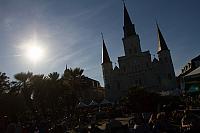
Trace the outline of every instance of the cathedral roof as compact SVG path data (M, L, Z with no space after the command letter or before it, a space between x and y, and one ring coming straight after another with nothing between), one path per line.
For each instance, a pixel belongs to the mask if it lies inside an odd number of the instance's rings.
M102 53L102 63L110 63L111 62L110 59L107 49L103 38L103 42Z
M128 13L125 3L124 4L124 28L123 26L124 32L124 37L127 37L131 35L136 34L134 24L132 24L132 22Z
M157 23L157 25L158 39L158 52L165 50L169 50L163 36L158 25Z
M153 62L155 63L159 62L158 59L157 60L154 56Z

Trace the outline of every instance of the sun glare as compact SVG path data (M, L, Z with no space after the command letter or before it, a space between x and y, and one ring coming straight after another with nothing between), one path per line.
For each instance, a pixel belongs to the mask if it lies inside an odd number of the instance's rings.
M33 40L29 42L28 42L24 45L25 55L26 58L30 61L34 63L36 63L40 61L44 58L45 53L44 49L38 41Z
M42 48L38 46L31 46L27 49L27 53L26 54L29 59L34 62L36 62L42 59L42 58L44 54L44 52Z

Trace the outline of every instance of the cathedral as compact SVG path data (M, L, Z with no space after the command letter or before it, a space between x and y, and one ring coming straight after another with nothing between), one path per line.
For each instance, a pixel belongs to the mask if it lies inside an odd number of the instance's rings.
M124 24L123 28L124 34L122 40L124 48L125 55L118 57L118 66L113 67L106 46L104 39L103 38L102 55L102 67L106 98L111 101L116 101L120 99L120 97L125 96L130 88L135 87L141 87L149 91L154 92L173 91L176 87L176 79L173 64L171 57L170 51L160 30L158 24L157 25L158 47L157 56L158 54L158 59L154 57L152 60L151 56L150 51L141 51L140 40L139 36L135 30L135 26L132 22L129 15L125 3L124 5Z

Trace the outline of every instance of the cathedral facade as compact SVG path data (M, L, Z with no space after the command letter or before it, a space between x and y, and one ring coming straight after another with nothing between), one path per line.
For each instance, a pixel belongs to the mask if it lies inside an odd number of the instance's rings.
M169 50L162 34L157 24L158 44L158 59L156 58L152 59L149 51L141 51L140 40L139 35L135 32L135 27L131 20L126 7L124 3L124 25L123 27L124 35L122 39L124 48L125 55L118 57L118 66L113 67L112 63L109 56L106 46L105 42L103 39L102 54L102 67L104 83L106 91L105 93L108 100L115 101L120 99L120 97L125 96L128 92L131 87L142 87L148 91L159 92L165 91L172 90L176 88L176 79L173 64L171 57L170 50Z

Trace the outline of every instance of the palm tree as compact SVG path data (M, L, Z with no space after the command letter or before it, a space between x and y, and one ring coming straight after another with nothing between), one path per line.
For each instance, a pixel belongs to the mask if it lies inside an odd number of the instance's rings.
M66 109L62 107L67 107L65 106L70 104L67 104L69 100L66 99L70 97L69 96L67 92L69 92L69 91L66 86L63 85L63 79L61 78L59 78L59 74L57 72L53 72L53 73L48 74L48 96L47 98L49 102L50 110L52 110L54 116L53 119L56 117L58 118L62 113L65 113L64 109Z
M83 83L83 79L85 76L83 74L84 70L79 68L74 68L76 69L69 68L71 69L66 69L63 76L64 82L64 83L68 85L69 89L70 87L73 95L74 94L76 97L76 98L80 98L81 97L80 93L81 95L81 89L83 86L82 87Z
M44 75L33 75L31 79L30 78L30 82L34 92L33 102L35 107L41 114L45 116L50 110L52 118L54 119L58 118L59 115L61 115L61 111L63 108L63 89L60 82L59 75L57 72L52 72L54 73L50 73L46 78Z
M48 75L48 77L49 79L53 81L57 81L59 78L59 73L55 72L51 73Z
M33 73L31 72L26 72L28 73L22 72L20 73L18 73L14 75L14 78L19 82L18 86L19 85L18 87L20 88L19 91L23 96L26 102L26 103L29 108L32 108L31 99L30 99L32 91L30 87L31 86L28 86L30 82L30 78L32 77Z
M4 92L4 91L9 89L10 84L9 81L9 77L5 75L7 74L5 73L0 72L0 94Z
M78 102L78 101L81 97L81 90L82 90L84 86L83 84L84 78L85 76L83 74L84 70L79 68L73 68L75 69L70 68L65 70L63 75L62 78L63 83L65 87L65 97L67 104L66 102L68 113L67 115L73 119L77 118L76 117L76 106ZM72 125L74 125L73 123L72 121Z
M47 99L48 88L47 83L47 78L42 74L36 74L38 75L33 75L30 79L31 92L32 96L32 106L34 110L38 112L43 114L45 113L46 103L48 102Z
M33 74L32 72L26 72L28 73L22 72L20 73L18 73L14 75L14 78L22 84L22 90L20 91L23 91L23 89L26 89L27 82L29 81Z
M10 84L10 89L9 93L12 94L16 94L16 95L20 94L21 84L19 82L15 81L11 81Z

